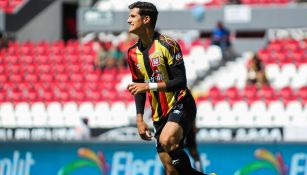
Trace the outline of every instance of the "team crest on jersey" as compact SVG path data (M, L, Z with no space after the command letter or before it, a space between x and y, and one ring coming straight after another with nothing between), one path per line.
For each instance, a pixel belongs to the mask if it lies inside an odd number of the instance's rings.
M148 57L151 59L152 66L155 67L160 65L161 64L161 60L160 60L162 53L161 52L157 52L157 51L153 53Z
M152 65L153 67L161 65L160 64L160 57L155 57L157 58L152 58Z

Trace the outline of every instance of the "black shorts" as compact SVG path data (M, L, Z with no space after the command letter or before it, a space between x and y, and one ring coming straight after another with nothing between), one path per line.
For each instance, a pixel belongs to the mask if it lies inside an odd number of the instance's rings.
M162 130L166 123L169 121L177 123L183 128L183 138L180 142L180 147L184 149L184 140L192 126L193 123L196 117L196 111L197 113L196 105L194 99L190 93L187 93L187 96L186 96L179 102L175 105L171 111L169 111L169 112L165 118L158 122L154 122L155 131L155 137L157 141L156 148L158 153L163 152L165 151L159 142L159 138Z

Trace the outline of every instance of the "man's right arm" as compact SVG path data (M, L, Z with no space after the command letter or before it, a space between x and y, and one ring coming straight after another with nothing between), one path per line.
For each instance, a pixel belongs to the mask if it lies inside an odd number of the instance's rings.
M139 93L141 94L136 94L135 97L136 108L137 114L136 121L138 129L138 132L140 136L143 140L151 140L151 136L152 137L148 126L145 122L143 118L145 104L146 98L146 93Z
M144 114L144 110L146 98L146 93L139 93L141 94L136 94L135 97L136 110L137 114L142 114L142 115Z

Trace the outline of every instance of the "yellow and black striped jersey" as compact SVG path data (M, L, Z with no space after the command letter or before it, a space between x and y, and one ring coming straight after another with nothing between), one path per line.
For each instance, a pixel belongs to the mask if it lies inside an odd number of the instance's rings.
M183 56L180 47L176 41L166 36L156 32L154 35L154 39L152 43L149 47L142 49L142 44L140 40L128 50L128 62L130 70L132 74L132 82L144 82L148 83L151 82L155 83L162 82L167 82L175 78L171 71L171 67L179 65L184 64L183 60ZM152 110L152 117L153 121L159 121L161 117L165 117L175 104L179 101L185 96L187 92L187 88L185 87L178 90L169 90L165 92L161 91L151 91L147 93ZM182 68L184 69L184 65Z

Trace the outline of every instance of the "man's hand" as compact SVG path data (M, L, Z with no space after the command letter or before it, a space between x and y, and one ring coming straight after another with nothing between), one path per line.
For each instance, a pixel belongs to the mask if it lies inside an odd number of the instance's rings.
M131 83L133 84L129 84L127 87L127 90L133 95L134 95L138 94L143 93L149 90L149 86L148 83Z
M138 116L137 123L138 131L141 138L144 140L150 141L152 138L151 131L150 131L148 126L144 121L142 118L141 120Z

